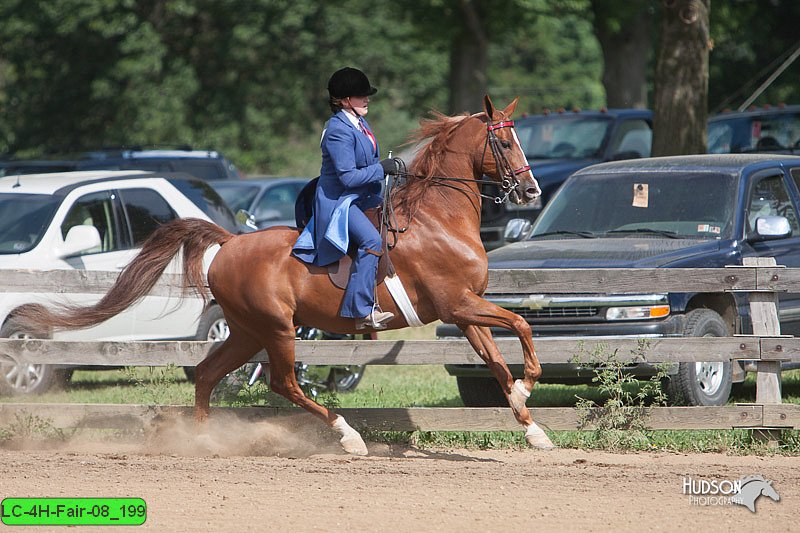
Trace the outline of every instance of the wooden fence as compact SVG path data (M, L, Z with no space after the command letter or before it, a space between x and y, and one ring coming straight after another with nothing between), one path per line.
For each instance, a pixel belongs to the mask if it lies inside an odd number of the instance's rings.
M754 334L719 338L648 338L645 353L641 354L640 340L631 337L535 338L536 352L543 363L568 363L581 348L590 351L599 346L618 353L619 359L642 362L753 361L758 371L756 403L717 407L655 407L649 410L647 425L654 429L727 429L734 428L779 429L800 427L800 405L781 404L781 361L800 361L800 338L781 336L777 310L777 293L796 289L800 280L800 270L775 266L774 259L746 259L746 265L716 269L588 269L490 270L489 293L539 293L748 292ZM196 365L213 347L213 343L186 341L158 342L90 342L33 340L0 340L0 360L86 365L135 366ZM385 365L410 364L481 363L466 340L378 341L297 341L297 359L311 365L348 364ZM519 428L508 408L367 408L340 410L352 425L384 430L462 431L515 430ZM22 412L48 419L58 427L126 428L155 421L169 414L190 414L191 407L124 405L5 403L0 404L0 428ZM58 271L51 272L5 271L0 286L0 292L45 292L64 293L79 292L104 293L117 277L115 272ZM578 430L579 418L574 408L533 408L534 419L550 430ZM258 419L297 411L268 408L215 408L211 414L232 411L241 416ZM517 339L500 337L497 342L508 363L522 363L522 353ZM175 294L180 283L173 277L164 275L154 294ZM266 353L260 352L252 361L266 361Z

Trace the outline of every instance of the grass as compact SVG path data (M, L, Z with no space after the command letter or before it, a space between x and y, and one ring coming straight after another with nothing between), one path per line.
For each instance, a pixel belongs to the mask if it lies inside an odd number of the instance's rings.
M187 381L181 367L152 368L138 367L103 371L76 371L68 389L30 398L0 398L1 402L89 403L117 403L179 405L192 405L194 400L194 385ZM560 431L551 433L551 438L558 446L571 448L633 450L657 450L683 452L766 453L781 453L800 455L800 431L783 431L782 446L777 450L769 449L748 430L727 431L642 431L638 433L608 433L602 440L594 431ZM321 402L329 406L354 407L463 407L455 381L441 365L402 366L368 366L356 391L321 398ZM369 439L412 444L424 447L461 447L484 448L522 447L524 443L521 432L383 432L366 434ZM601 405L609 398L596 387L587 385L538 384L528 405L535 407L555 407L574 406L581 397ZM783 402L800 404L800 370L783 373ZM435 325L406 331L380 333L380 339L419 339L432 338ZM755 401L755 379L751 376L736 391L731 403L748 403ZM626 386L635 394L634 384ZM4 430L8 433L8 428L0 428L0 438Z

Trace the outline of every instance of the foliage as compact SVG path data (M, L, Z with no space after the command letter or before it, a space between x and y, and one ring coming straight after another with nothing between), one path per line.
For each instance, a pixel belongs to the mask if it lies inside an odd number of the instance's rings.
M712 114L726 108L737 109L800 43L798 39L797 27L800 20L800 4L794 0L772 0L768 2L712 2L711 17L711 35L713 46L710 59L709 109ZM797 88L800 83L800 58L780 76L754 103L758 104L797 103Z
M0 445L12 448L23 445L27 447L34 443L49 444L66 441L67 437L66 433L61 429L55 427L51 420L47 420L23 411L15 414L14 420L9 423L8 426L0 428Z
M347 64L364 69L379 92L373 100L371 118L385 151L400 149L410 131L430 109L444 109L447 101L449 30L439 17L452 9L453 2L434 1L406 10L401 3L343 0L332 3L289 0L2 0L0 34L0 151L24 156L96 147L187 145L220 150L247 173L292 173L310 175L319 169L318 138L328 114L326 84L332 71ZM573 13L563 18L544 1L507 2L503 23L493 25L491 87L506 100L519 93L524 97L522 109L542 105L598 105L602 99L597 78L599 55L596 42L587 47L584 41L592 39L588 24ZM557 2L560 9L585 2ZM530 39L532 32L544 38Z
M630 22L631 4L620 0L500 0L489 2L442 0L407 1L341 0L330 2L291 0L0 0L0 152L28 155L96 147L187 144L220 150L247 173L314 175L319 170L319 135L329 114L325 87L329 75L343 64L363 68L379 91L372 103L371 120L385 153L390 149L399 152L410 131L430 109L447 110L452 53L457 37L467 31L463 11L467 5L480 15L487 48L486 88L502 103L521 95L520 112L538 112L543 108L572 107L595 108L605 104L602 55L594 30L614 34ZM768 2L715 2L711 8L710 108L738 105L777 66L774 61L796 44L800 4L791 0L772 0ZM800 69L789 68L756 103L787 101L795 95ZM636 0L635 6L656 10L657 0Z
M647 418L652 405L666 405L666 398L660 382L668 376L666 364L659 365L656 374L647 381L641 382L631 374L629 369L632 362L646 362L645 353L649 346L647 339L641 339L636 350L632 352L629 360L623 361L617 356L617 349L609 353L607 345L600 343L589 353L581 341L579 352L571 361L577 364L594 366L595 375L591 380L607 398L603 405L599 405L593 400L579 397L576 405L581 429L593 428L595 441L604 443L604 447L614 449L636 447L647 441ZM636 385L633 391L627 385Z

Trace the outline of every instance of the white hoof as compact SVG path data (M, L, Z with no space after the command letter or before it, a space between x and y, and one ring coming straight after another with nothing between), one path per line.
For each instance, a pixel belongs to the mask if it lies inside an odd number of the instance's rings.
M360 435L357 432L355 435L349 436L345 436L340 439L340 443L345 452L352 455L363 456L368 456L368 451L366 445Z
M338 416L332 426L341 436L340 443L345 452L354 455L364 456L368 455L367 447L359 433L348 424L342 416Z
M529 446L539 449L545 450L554 449L555 446L543 430L536 424L534 422L526 428L525 438Z
M523 381L519 379L515 381L509 396L509 403L515 413L523 412L526 407L526 402L530 396L531 393L525 388Z

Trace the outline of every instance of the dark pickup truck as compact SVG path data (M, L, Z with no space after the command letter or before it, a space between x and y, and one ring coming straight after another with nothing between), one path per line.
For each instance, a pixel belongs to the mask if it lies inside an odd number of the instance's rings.
M525 218L533 222L558 188L573 172L590 165L607 161L649 157L652 137L652 112L644 109L606 109L595 111L582 111L560 112L526 116L515 121L515 127L519 140L542 190L542 197L532 204L521 206L484 202L482 208L481 238L487 251L504 245L504 230L507 222L514 218ZM497 190L485 191L496 196Z
M652 112L644 109L612 109L596 111L562 112L527 116L517 120L515 125L523 149L543 191L541 199L533 205L523 206L485 202L483 206L481 235L486 249L491 250L504 244L503 235L505 225L509 220L519 217L533 222L561 184L574 172L590 165L604 162L649 157L651 152L652 134ZM710 118L708 124L708 153L769 153L800 154L800 105L775 105L749 109L741 112L724 112Z
M800 268L800 226L797 219L800 206L800 157L787 155L729 154L640 159L599 164L578 171L567 180L523 239L489 253L489 269L560 268L718 268L727 265L741 265L744 257L774 257L779 265ZM523 316L531 324L534 336L588 336L623 335L640 337L687 336L725 336L752 332L747 296L737 293L654 293L642 285L640 294L589 294L579 295L547 294L547 287L536 288L537 294L487 294L485 298ZM733 381L743 381L747 367L738 363L697 363L675 364L665 388L674 403L693 405L719 405L727 402ZM506 399L484 365L448 365L449 373L456 376L462 399L467 406L503 405ZM589 382L594 375L593 369L566 363L543 365L542 382ZM781 294L779 311L781 334L800 334L800 294ZM454 325L444 324L437 328L437 338L461 337L461 332ZM655 369L643 363L630 369L633 374L646 378L655 374ZM509 335L508 331L496 329L493 335ZM512 367L512 373L519 376L521 369Z

